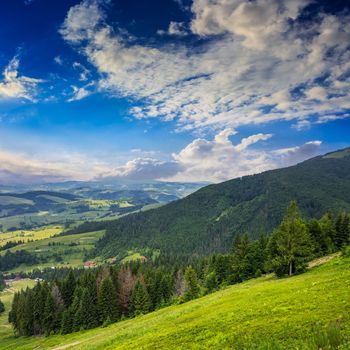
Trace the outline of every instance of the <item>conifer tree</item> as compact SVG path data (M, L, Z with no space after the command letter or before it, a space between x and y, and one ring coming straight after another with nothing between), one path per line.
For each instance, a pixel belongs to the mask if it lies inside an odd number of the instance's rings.
M335 228L336 232L334 242L337 248L339 249L348 244L349 244L350 228L350 224L349 215L343 212L344 213L339 214L337 217L335 224Z
M74 273L71 269L69 273L69 274L63 282L60 289L61 289L61 294L64 301L64 303L67 308L72 304L74 292L76 285L76 281Z
M0 314L1 314L5 311L5 307L2 301L0 299Z
M72 308L68 308L63 312L62 317L61 330L61 334L68 334L72 332L73 331L74 319L74 315L72 311Z
M198 297L200 292L200 287L198 282L196 273L192 266L188 266L185 271L185 276L186 288L185 295L184 293L185 300L190 300L194 299Z
M50 289L46 294L45 306L44 307L43 321L44 331L46 335L50 335L50 333L54 331L55 315L55 302Z
M101 323L104 323L108 318L112 322L114 322L118 319L119 315L118 299L115 287L110 277L106 277L102 282L98 299L98 307L99 315Z
M130 305L131 313L134 317L135 316L149 312L151 304L150 298L146 288L145 285L138 280L132 292L131 299L131 307Z
M81 320L81 327L85 329L90 329L96 327L98 324L98 318L96 301L92 292L87 288L83 288L80 304L78 312L79 316Z
M310 236L306 226L300 216L296 202L292 201L289 207L287 213L279 227L274 231L270 239L269 245L272 261L273 270L280 276L286 274L291 275L296 272L300 272L305 268L305 264L312 251L312 246Z

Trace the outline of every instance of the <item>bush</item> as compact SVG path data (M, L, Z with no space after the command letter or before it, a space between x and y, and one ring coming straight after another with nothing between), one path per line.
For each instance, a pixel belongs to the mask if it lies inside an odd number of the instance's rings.
M350 246L345 246L342 251L342 255L345 257L350 257Z

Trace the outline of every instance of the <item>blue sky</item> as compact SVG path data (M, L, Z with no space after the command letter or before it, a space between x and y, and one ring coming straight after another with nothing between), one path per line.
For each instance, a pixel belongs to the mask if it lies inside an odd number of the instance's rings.
M293 164L318 154L350 146L350 11L346 1L278 0L195 0L191 1L179 0L85 0L81 1L45 0L7 0L0 3L0 183L63 181L73 179L82 180L109 177L143 180L158 179L174 181L221 181L235 177Z

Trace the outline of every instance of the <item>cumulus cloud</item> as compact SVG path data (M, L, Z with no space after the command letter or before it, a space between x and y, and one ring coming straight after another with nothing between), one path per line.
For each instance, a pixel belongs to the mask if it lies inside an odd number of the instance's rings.
M315 141L310 141L300 146L293 147L276 150L271 153L276 156L277 156L278 164L282 166L288 166L296 164L306 159L310 158L319 154L320 152L320 147L322 142L317 140Z
M136 157L132 159L128 158L123 165L116 165L117 155L114 160L106 160L96 159L87 155L62 151L57 153L38 156L31 156L27 154L7 151L0 151L0 184L33 183L60 181L75 179L80 180L115 180L122 179L142 181L149 180L184 181L204 181L219 182L238 177L294 164L320 153L321 149L321 141L311 141L301 145L289 148L267 151L253 145L266 142L273 136L269 134L257 134L246 137L234 144L230 138L237 133L230 127L216 134L213 139L196 138L181 150L171 155L170 159L165 160L157 159L157 153L135 149L129 152L128 157Z
M282 120L310 121L316 121L315 116L323 118L343 112L350 107L350 95L349 67L350 18L345 14L335 16L320 13L311 20L300 21L299 17L311 0L259 0L255 1L239 0L194 0L192 6L193 20L185 25L191 28L193 34L205 39L196 50L180 43L169 45L142 44L120 28L113 28L107 24L102 1L86 0L70 9L60 31L64 39L79 49L96 68L101 75L98 85L100 90L108 92L113 95L133 97L136 105L130 112L137 118L159 118L165 121L177 120L179 130L203 129L208 128L217 129ZM179 23L172 22L169 28L174 34L181 29ZM322 87L314 84L323 78Z
M239 143L235 144L229 138L236 133L233 129L229 128L219 132L211 141L200 137L194 140L179 152L172 154L172 159L169 161L162 161L152 158L138 158L112 170L112 178L139 180L148 180L152 179L172 181L202 181L219 182L246 175L254 174L284 166L293 165L320 153L321 141L310 141L300 146L270 151L260 150L250 147L257 143L268 140L273 136L270 134L257 134L241 139Z
M19 59L16 57L14 57L5 68L3 72L3 79L0 83L0 99L10 99L17 98L29 100L34 101L38 84L43 82L43 80L20 75L18 71L19 65Z

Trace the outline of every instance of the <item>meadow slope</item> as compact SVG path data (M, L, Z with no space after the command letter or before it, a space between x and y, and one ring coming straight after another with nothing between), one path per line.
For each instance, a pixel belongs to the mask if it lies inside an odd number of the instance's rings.
M301 275L284 279L277 279L271 275L238 284L199 299L180 305L176 305L133 319L119 322L108 327L61 336L24 338L15 338L9 334L0 339L1 349L54 349L58 350L69 349L89 350L108 349L297 349L312 349L311 345L314 334L328 326L332 322L340 322L343 337L349 339L350 333L350 258L336 258L322 266L318 266ZM346 343L341 349L350 349L350 343Z

